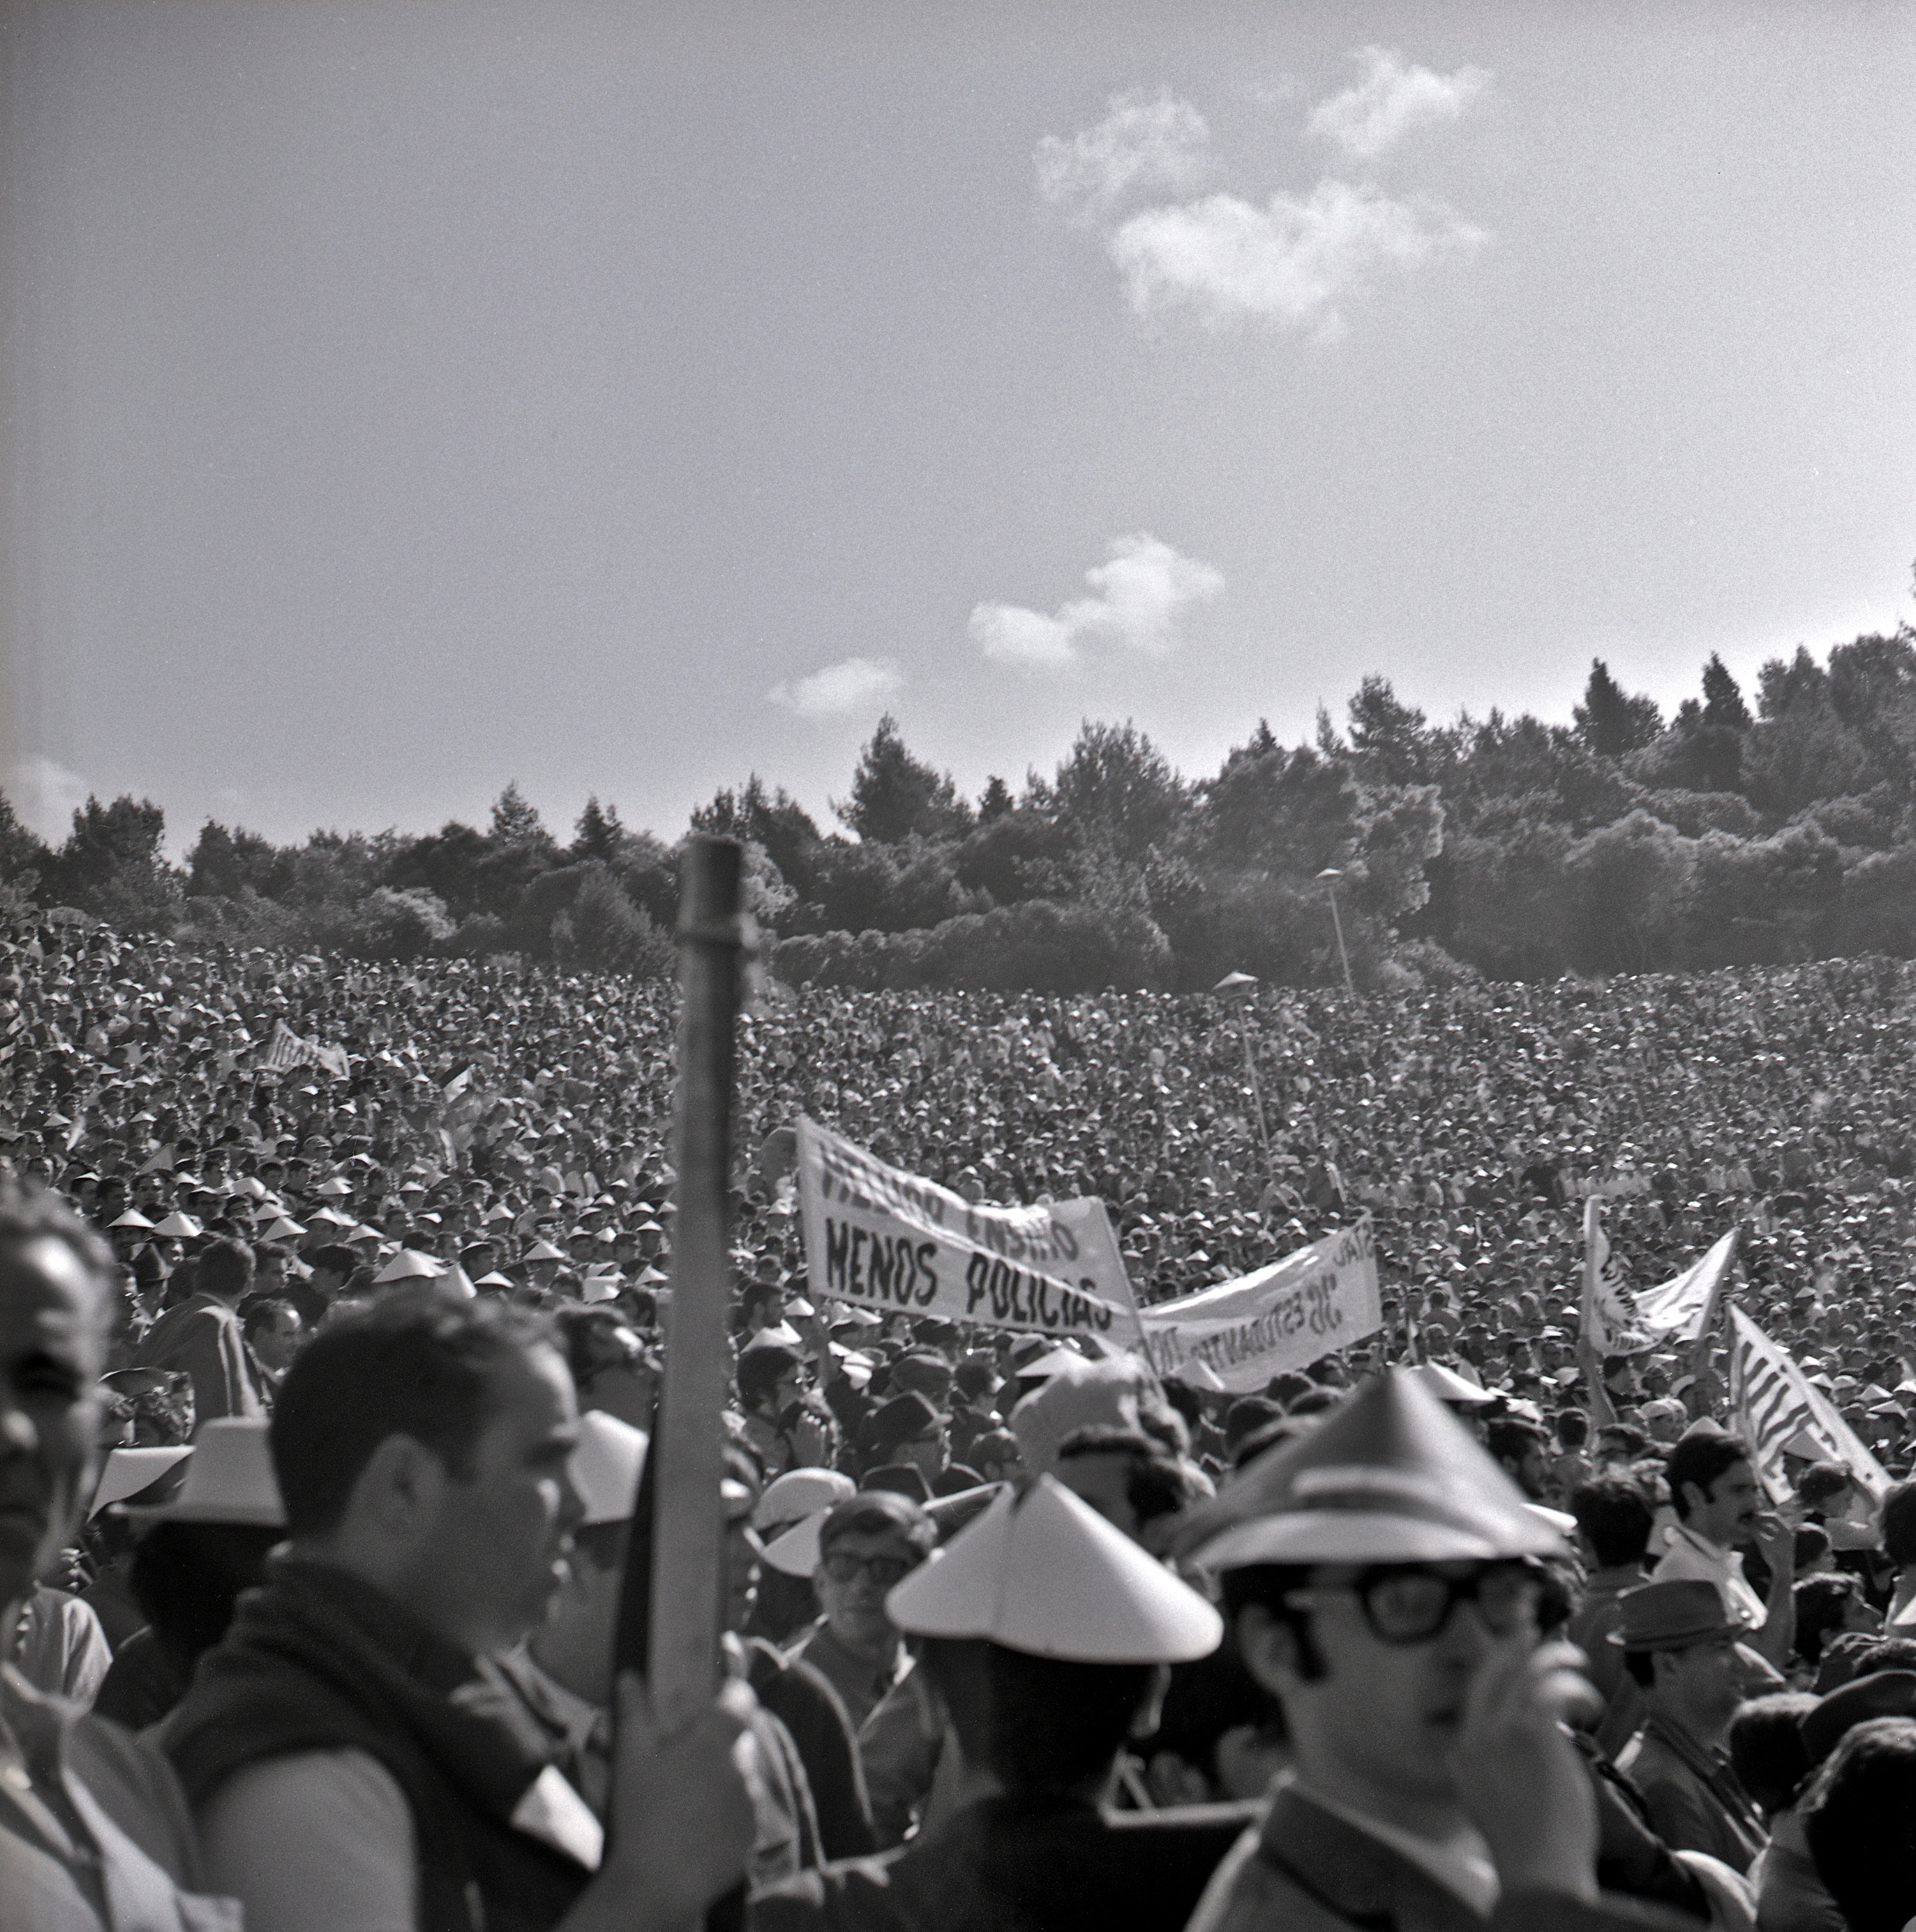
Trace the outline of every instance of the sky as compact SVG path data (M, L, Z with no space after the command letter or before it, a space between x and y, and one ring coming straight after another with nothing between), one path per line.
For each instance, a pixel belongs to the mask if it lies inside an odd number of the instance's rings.
M45 835L90 791L155 799L178 852L208 814L288 841L313 830L476 821L513 779L562 834L590 793L669 838L696 804L756 770L826 821L881 714L966 791L1056 765L1085 718L1133 719L1191 776L1211 772L1261 718L1293 741L1374 672L1436 718L1498 707L1567 720L1594 655L1671 709L1715 651L1749 686L1764 659L1916 619L1916 6L1085 3L432 0L0 0L0 785Z

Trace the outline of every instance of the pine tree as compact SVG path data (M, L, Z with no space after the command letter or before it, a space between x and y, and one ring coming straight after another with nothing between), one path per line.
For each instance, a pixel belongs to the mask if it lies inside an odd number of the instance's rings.
M589 797L575 826L575 835L568 854L575 862L591 860L608 861L617 854L625 832L615 806L601 807L595 794Z
M1592 751L1602 757L1616 759L1651 742L1661 731L1661 718L1656 705L1647 695L1625 695L1601 659L1594 659L1583 702L1572 709L1578 731Z
M1750 729L1753 721L1738 685L1718 654L1713 653L1703 670L1701 682L1703 698L1702 723L1707 726L1721 727L1741 732Z

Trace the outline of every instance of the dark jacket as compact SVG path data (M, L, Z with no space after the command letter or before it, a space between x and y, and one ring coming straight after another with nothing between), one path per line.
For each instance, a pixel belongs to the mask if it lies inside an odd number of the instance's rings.
M1246 1807L1221 1805L1151 1814L1108 1814L1081 1800L993 1797L959 1810L947 1824L898 1851L805 1874L754 1897L748 1922L755 1932L1181 1932L1213 1870L1245 1824Z
M1484 1932L1485 1923L1459 1897L1401 1852L1292 1789L1280 1788L1261 1828L1239 1843L1221 1870L1189 1932ZM1624 1927L1696 1932L1696 1921L1661 1907L1604 1894L1595 1905L1556 1895L1505 1894L1488 1923L1493 1932L1622 1932Z
M243 1596L225 1639L201 1658L190 1689L157 1733L198 1813L231 1776L258 1760L296 1753L355 1749L373 1756L400 1784L411 1810L419 1859L419 1932L543 1932L565 1914L590 1876L582 1864L512 1825L513 1813L549 1761L545 1741L515 1697L494 1683L476 1660L435 1637L381 1593L338 1569L283 1559L272 1564L266 1587Z

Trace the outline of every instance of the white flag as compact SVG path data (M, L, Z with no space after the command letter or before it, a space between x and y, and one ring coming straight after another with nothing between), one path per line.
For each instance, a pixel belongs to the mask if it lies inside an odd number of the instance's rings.
M1731 1308L1730 1402L1734 1428L1751 1448L1758 1474L1772 1501L1781 1504L1793 1494L1783 1464L1785 1446L1802 1434L1824 1451L1827 1460L1844 1465L1858 1484L1879 1504L1891 1486L1891 1478L1820 1389L1811 1384L1791 1354L1765 1334L1739 1307Z
M1694 1342L1709 1331L1734 1254L1739 1231L1733 1228L1690 1267L1663 1285L1636 1295L1635 1303L1637 1321L1653 1336L1661 1340Z
M1586 1199L1584 1219L1584 1279L1582 1310L1582 1333L1600 1356L1640 1352L1648 1346L1648 1337L1630 1328L1631 1315L1624 1298L1621 1274L1603 1228L1601 1201L1594 1194Z

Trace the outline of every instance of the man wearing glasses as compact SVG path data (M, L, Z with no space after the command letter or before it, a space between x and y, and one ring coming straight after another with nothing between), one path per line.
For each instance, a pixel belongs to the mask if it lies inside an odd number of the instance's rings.
M898 1631L888 1614L885 1601L888 1591L924 1561L937 1543L936 1527L918 1504L892 1491L865 1491L834 1507L818 1528L819 1559L814 1581L824 1614L820 1621L790 1654L818 1668L837 1691L846 1707L855 1734L885 1694L911 1666Z
M1212 1504L1199 1505L1179 1544L1187 1556L1221 1577L1225 1616L1248 1670L1283 1704L1295 1767L1277 1787L1265 1823L1228 1855L1191 1923L1191 1932L1328 1932L1328 1928L1385 1924L1454 1932L1488 1924L1576 1927L1683 1922L1598 1896L1594 1879L1595 1799L1555 1710L1577 1688L1571 1648L1537 1644L1538 1557L1559 1549L1559 1541L1467 1431L1411 1377L1391 1372L1369 1384L1312 1434L1268 1451Z

